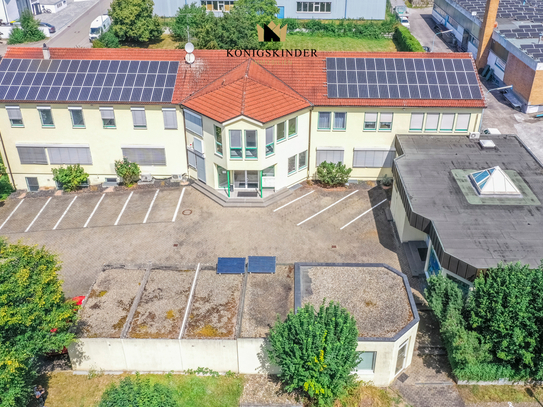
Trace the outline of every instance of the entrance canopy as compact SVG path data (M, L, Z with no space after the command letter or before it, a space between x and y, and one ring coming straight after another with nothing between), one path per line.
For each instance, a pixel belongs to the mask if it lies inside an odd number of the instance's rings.
M521 194L517 187L514 184L506 173L498 166L484 170L475 172L470 174L469 177L475 187L480 195L497 195L520 196Z

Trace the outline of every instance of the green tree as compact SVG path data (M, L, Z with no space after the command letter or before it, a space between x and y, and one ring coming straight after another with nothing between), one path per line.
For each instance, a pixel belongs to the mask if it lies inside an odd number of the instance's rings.
M352 373L360 361L360 353L356 351L358 340L358 330L354 319L347 310L336 303L331 302L327 305L323 302L317 313L311 304L307 304L295 314L291 311L284 322L278 320L270 331L270 359L281 368L280 379L286 386L287 391L299 390L304 392L320 406L332 405L336 398L345 394L347 390L355 384L357 378Z
M131 162L125 157L121 160L115 160L115 170L117 175L122 178L125 185L129 187L131 186L139 179L141 171L139 166L136 162Z
M325 185L328 186L342 186L346 184L348 180L349 176L352 171L352 168L347 168L343 163L339 162L335 164L324 161L317 168L317 179Z
M119 48L120 44L119 40L111 30L109 30L102 34L101 34L97 41L98 41L106 48ZM93 48L94 46L94 41L93 43Z
M68 165L66 168L62 167L51 169L54 176L53 179L61 185L64 191L70 192L79 189L80 185L88 180L89 174L85 172L83 168L78 164L73 165Z
M280 11L275 0L235 0L234 9L237 8L241 10L246 14L248 19L254 24L266 25L273 21L277 24L281 24L279 20L276 16Z
M160 38L162 34L162 26L158 16L153 14L153 8L154 4L153 0L112 0L110 14L113 22L111 29L114 35L121 41L146 42Z
M15 27L10 34L8 41L8 44L14 44L28 42L34 42L42 40L46 38L44 33L39 29L39 21L35 20L33 14L28 10L24 10L20 15L20 20L21 28Z
M0 406L5 407L18 407L26 405L31 395L31 384L37 375L36 358L50 351L59 351L74 341L74 334L69 333L69 329L76 321L76 307L72 301L66 301L62 291L62 283L58 278L57 273L60 269L60 264L56 256L41 248L19 244L10 244L0 239Z
M112 384L103 394L98 407L177 407L178 405L174 398L175 394L171 388L160 383L151 383L149 378L143 378L137 373L134 379L129 376L124 378L118 385Z
M216 41L220 49L260 49L257 32L256 25L243 7L236 6L228 13L224 13L223 17L217 18L217 26Z
M187 28L188 26L190 37L198 37L198 33L202 30L208 19L207 13L205 8L197 5L194 2L189 5L185 5L177 11L174 21L171 23L170 28L175 38L184 41L188 41ZM209 14L213 16L213 12Z

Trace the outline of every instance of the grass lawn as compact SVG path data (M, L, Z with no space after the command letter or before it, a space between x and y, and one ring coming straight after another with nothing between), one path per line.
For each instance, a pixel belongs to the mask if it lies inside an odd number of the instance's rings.
M373 407L412 407L404 401L401 396L395 393L390 389L379 388L372 385L367 385L362 382L360 385L353 390L346 396L336 401L334 407L360 407L364 406Z
M140 375L144 377L150 377L152 382L160 382L174 388L178 405L185 407L238 407L243 387L243 377L229 377L223 376L217 377L189 375L173 375L169 377L165 375ZM119 383L121 379L127 375L100 375L90 378L85 375L74 375L70 372L57 372L41 376L37 382L45 387L49 393L45 404L49 407L92 407L98 404L104 390L112 383ZM27 407L36 407L32 403Z
M180 43L174 40L172 36L167 34L162 35L160 40L151 41L147 43L123 43L122 48L137 48L158 49L175 49Z
M461 385L457 388L465 402L473 403L484 402L510 402L514 403L527 402L543 402L543 387L539 386L534 387L526 386L498 385L487 385L483 386L473 385Z
M311 35L288 34L283 48L288 49L315 49L321 51L352 51L375 52L395 52L396 48L392 40L384 38L380 39L368 39L345 37L334 37Z

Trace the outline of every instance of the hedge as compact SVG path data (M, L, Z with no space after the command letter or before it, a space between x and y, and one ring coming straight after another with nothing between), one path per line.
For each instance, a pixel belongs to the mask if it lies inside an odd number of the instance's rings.
M395 27L393 39L399 51L414 52L425 52L421 45L419 41L414 37L406 27L400 25Z

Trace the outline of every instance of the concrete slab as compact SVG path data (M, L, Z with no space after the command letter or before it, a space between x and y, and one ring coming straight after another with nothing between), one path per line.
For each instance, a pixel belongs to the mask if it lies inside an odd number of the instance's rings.
M96 211L88 225L88 228L107 226L113 226L119 215L130 193L128 192L116 193L107 194Z
M57 230L82 228L99 200L102 194L80 194L57 228Z
M147 221L149 223L171 222L183 188L178 189L166 189L160 190L151 212ZM184 200L187 194L186 190L183 199ZM181 218L179 213L177 219Z
M68 206L73 197L67 196L54 196L47 205L43 211L34 223L28 233L42 230L46 230L51 231ZM39 209L34 216L35 217L39 211Z
M2 229L1 232L5 234L10 233L21 233L25 231L40 210L49 198L37 198L29 199L27 198L9 220ZM16 203L20 203L19 199Z
M156 190L147 190L135 192L132 196L125 209L119 221L118 225L142 224L154 195L155 195ZM128 199L128 194L126 198Z

